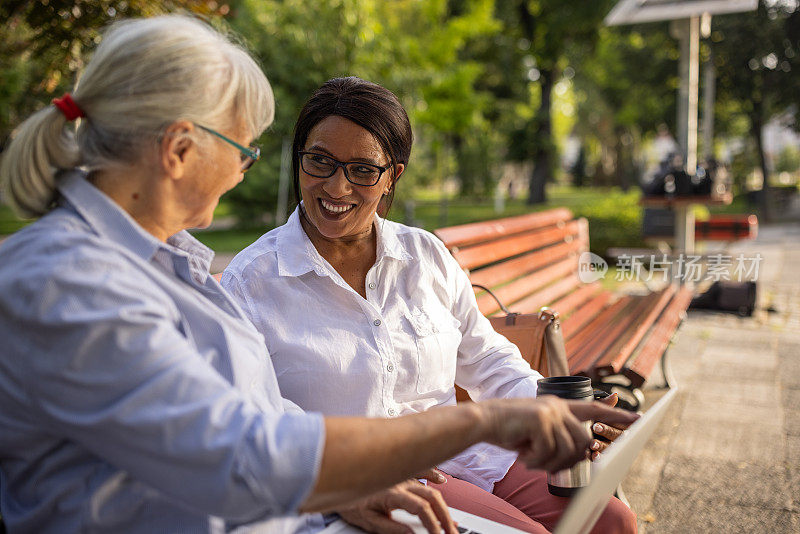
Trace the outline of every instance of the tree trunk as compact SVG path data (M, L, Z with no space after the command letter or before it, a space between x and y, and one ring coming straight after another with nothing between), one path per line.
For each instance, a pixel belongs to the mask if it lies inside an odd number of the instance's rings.
M617 127L614 132L615 136L614 148L616 153L616 161L615 169L616 185L620 187L623 191L628 191L630 184L630 176L632 164L632 155L629 147L624 141L624 137L627 133L624 127Z
M769 172L766 160L763 141L763 128L760 102L754 102L750 121L751 125L751 134L755 141L759 163L763 178L762 190L759 196L759 202L760 216L763 222L768 222L772 220L771 205L770 201L771 197L769 183Z
M474 182L467 166L464 154L464 141L462 136L458 134L451 134L450 141L454 151L456 159L456 170L460 186L460 196L472 196L475 191Z
M527 203L532 205L546 202L546 196L545 185L550 176L552 169L552 130L551 109L552 91L554 86L555 70L546 69L540 69L541 103L539 107L536 133L534 137L535 146L533 160L534 166L529 183L529 195Z

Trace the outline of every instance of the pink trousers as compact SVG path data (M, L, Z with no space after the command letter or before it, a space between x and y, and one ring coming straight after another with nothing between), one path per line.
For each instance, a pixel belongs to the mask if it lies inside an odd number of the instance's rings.
M523 464L514 463L504 478L495 484L493 493L489 493L472 484L446 475L447 482L443 484L430 484L441 492L447 504L454 508L501 523L529 533L545 534L553 530L571 499L552 495L548 492L545 471L527 470ZM616 498L611 498L606 508L592 530L592 534L629 534L637 532L636 516L628 507Z

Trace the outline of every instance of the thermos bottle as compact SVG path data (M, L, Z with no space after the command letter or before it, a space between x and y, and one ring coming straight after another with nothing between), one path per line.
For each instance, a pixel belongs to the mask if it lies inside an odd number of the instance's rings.
M550 394L569 400L580 400L589 402L593 400L593 390L590 378L575 376L560 376L538 379L537 396ZM581 460L570 468L553 473L548 473L547 477L548 489L550 493L557 496L568 497L573 495L581 488L589 484L591 471L589 460ZM584 421L585 428L590 432L591 422Z

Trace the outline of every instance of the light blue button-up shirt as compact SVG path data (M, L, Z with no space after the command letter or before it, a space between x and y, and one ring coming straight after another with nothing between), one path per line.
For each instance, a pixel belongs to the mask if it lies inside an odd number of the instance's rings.
M317 529L321 516L290 516L309 494L318 473L325 438L322 416L303 413L281 397L263 337L253 328L240 309L207 272L213 253L184 231L163 243L154 238L76 170L59 178L60 206L0 245L0 512L11 532L221 532L250 524L259 532L287 532Z

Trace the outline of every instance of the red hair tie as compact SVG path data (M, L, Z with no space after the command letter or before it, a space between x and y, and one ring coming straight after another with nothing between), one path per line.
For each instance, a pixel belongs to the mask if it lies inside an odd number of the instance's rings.
M80 117L84 117L86 116L74 101L69 93L65 93L61 98L54 98L51 103L56 106L64 115L67 121L72 121Z

